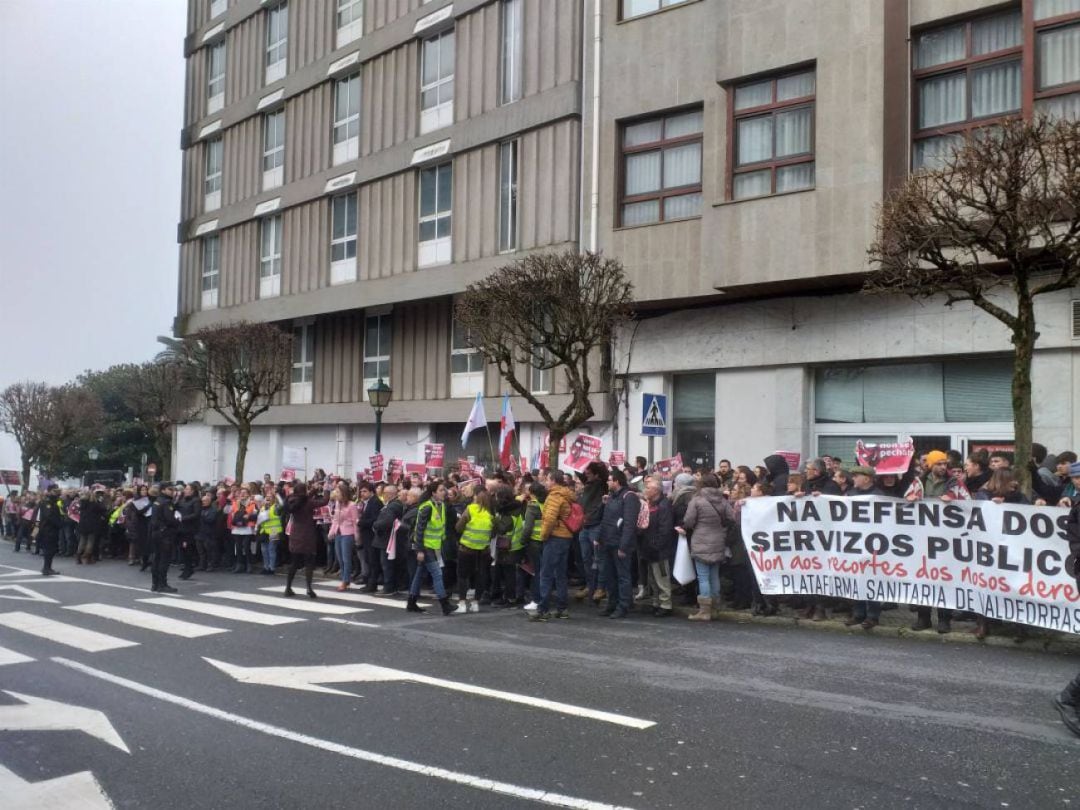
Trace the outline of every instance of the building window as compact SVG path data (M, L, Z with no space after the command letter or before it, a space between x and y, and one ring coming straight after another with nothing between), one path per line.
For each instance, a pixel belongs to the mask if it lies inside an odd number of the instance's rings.
M703 112L699 109L624 124L622 131L622 176L621 225L628 226L679 219L700 215L702 196L701 187Z
M332 234L331 241L331 284L339 284L355 281L357 276L356 262L357 240L357 198L354 192L342 196L334 197L331 201Z
M224 101L226 58L225 42L223 41L209 47L207 55L207 115L212 114L222 109Z
M502 0L501 59L500 104L508 104L521 99L523 91L523 0Z
M514 140L499 145L499 175L500 179L499 202L499 251L504 252L516 250L518 246L518 141Z
M420 170L420 192L418 248L418 267L424 267L451 262L452 210L452 162Z
M928 30L915 35L913 46L915 117L912 164L915 168L936 166L975 128L999 122L1006 116L1020 111L1022 107L1022 58L1023 30L1021 10L1016 9Z
M208 212L216 210L221 207L221 201L223 150L223 138L218 138L206 142L206 158L204 186L204 210Z
M675 451L681 454L685 463L697 468L714 469L713 457L715 452L716 418L716 375L711 373L675 375L673 379L672 415L673 446Z
M262 189L267 190L281 186L283 182L283 172L285 133L285 114L283 110L264 115L264 144Z
M217 234L203 238L202 244L203 250L201 281L201 309L206 310L213 309L218 306L218 294L220 283L220 238Z
M363 33L364 0L337 0L337 16L336 47L339 48L361 37Z
M304 324L293 328L293 355L290 400L290 404L310 404L312 400L314 353L314 324Z
M479 350L472 346L469 333L454 320L452 331L451 358L451 397L471 397L483 392L484 360Z
M209 19L212 20L225 12L228 6L228 0L210 0L209 7Z
M734 167L731 193L732 199L742 199L810 188L815 184L814 124L816 81L814 69L744 83L734 87L732 99L734 143Z
M421 113L420 132L426 133L452 124L453 113L455 54L455 33L453 29L424 40L422 50L421 95Z
M287 69L288 8L287 3L283 3L278 6L267 11L267 30L265 83L269 84L284 77Z
M360 100L361 86L359 73L339 80L335 84L335 98L333 132L333 166L358 158L360 115Z
M365 335L363 364L364 392L380 379L390 385L390 361L392 334L392 314L384 314L365 317Z
M1035 111L1057 118L1080 119L1080 0L1036 0L1034 11L1036 30L1036 74Z
M538 345L534 348L533 357L533 362L530 368L530 392L534 394L550 394L552 390L553 369L547 366L551 361L550 351Z
M655 12L665 8L682 4L689 0L621 0L621 19L627 19Z
M261 220L260 245L260 298L277 297L280 293L282 242L282 216L278 215Z

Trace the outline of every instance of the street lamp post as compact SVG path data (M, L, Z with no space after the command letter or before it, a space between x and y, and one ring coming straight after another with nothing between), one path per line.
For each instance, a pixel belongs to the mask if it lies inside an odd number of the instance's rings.
M382 418L383 411L389 404L392 398L392 388L380 377L377 382L367 390L368 400L375 412L375 453L381 452L381 440Z
M96 462L100 456L99 451L95 448L91 448L88 452L88 456L91 461Z

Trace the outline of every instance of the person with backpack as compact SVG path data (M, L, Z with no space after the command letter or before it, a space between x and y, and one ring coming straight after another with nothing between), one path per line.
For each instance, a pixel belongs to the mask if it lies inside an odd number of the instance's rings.
M568 606L568 564L571 545L575 532L582 528L584 521L584 513L573 491L568 487L565 475L559 470L551 470L547 477L550 484L541 515L541 540L543 544L539 588L539 598L536 610L529 614L530 621L547 621L550 617L549 607L552 588L556 590L556 619L569 619Z
M608 588L608 602L602 615L615 619L626 618L632 605L632 586L630 568L634 548L639 516L642 512L640 499L629 488L626 474L621 470L612 470L608 483L609 492L602 514L600 540L603 557L604 581Z

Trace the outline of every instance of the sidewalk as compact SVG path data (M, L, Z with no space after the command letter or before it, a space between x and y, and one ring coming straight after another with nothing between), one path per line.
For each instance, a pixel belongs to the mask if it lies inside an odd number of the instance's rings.
M1080 656L1080 635L1072 635L1025 626L1019 638L1018 625L1006 624L991 627L990 634L982 641L973 635L975 621L952 621L952 632L940 635L936 629L936 611L934 615L934 628L916 632L910 628L917 615L904 604L895 609L883 611L879 626L867 632L858 626L845 628L844 623L850 613L835 613L830 609L828 619L819 621L802 618L801 613L788 606L781 606L779 614L769 617L752 615L748 610L742 611L725 608L717 612L714 621L762 624L855 635L872 635L892 638L913 639L931 643L973 644ZM693 607L675 606L676 614L684 618L697 610Z

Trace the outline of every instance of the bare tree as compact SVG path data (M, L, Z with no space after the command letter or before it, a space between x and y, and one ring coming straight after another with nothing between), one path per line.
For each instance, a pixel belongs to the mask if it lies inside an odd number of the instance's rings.
M104 412L99 398L93 391L81 385L68 384L49 389L42 427L41 448L39 458L39 468L50 477L64 477L76 475L85 468L86 457L85 451L99 440L104 423Z
M292 335L271 324L242 322L202 329L183 339L159 338L168 348L158 359L177 362L192 385L204 398L206 406L218 413L237 431L238 443L235 470L236 481L242 481L249 440L254 420L269 409L274 399L289 387L291 371Z
M608 355L615 329L631 317L632 286L619 262L594 253L570 251L534 254L504 266L485 279L469 286L457 303L455 318L468 334L469 340L498 370L511 389L531 404L538 412L549 432L549 457L554 464L561 439L595 414L589 395L594 384L590 362L604 374L607 370L597 360ZM532 391L528 379L519 379L520 367L563 370L571 399L557 415Z
M1016 470L1024 487L1028 488L1032 438L1031 361L1038 336L1033 301L1038 296L1074 287L1080 279L1080 123L1039 119L1033 121L1011 120L969 139L935 169L915 173L881 206L875 240L868 252L874 269L863 287L869 293L899 293L918 299L943 296L947 306L967 300L1009 328L1014 351L1011 393L1016 447Z
M22 482L25 488L29 488L31 468L39 463L43 447L43 439L49 404L50 388L46 383L25 381L10 385L0 393L0 430L13 436L20 449Z
M136 421L152 436L161 467L163 481L171 477L172 440L174 427L194 419L201 412L201 402L197 395L198 381L192 377L191 369L176 358L162 358L142 364L123 366L120 387Z

